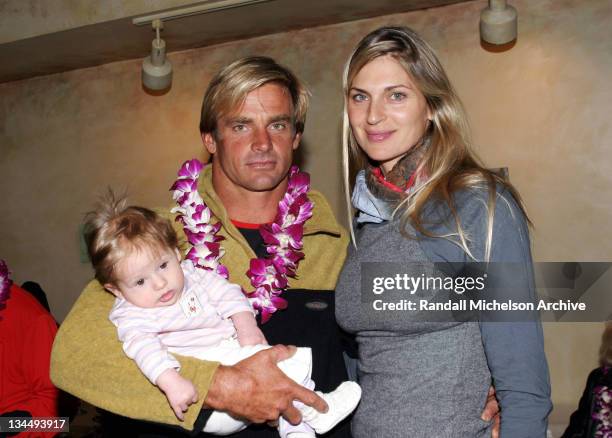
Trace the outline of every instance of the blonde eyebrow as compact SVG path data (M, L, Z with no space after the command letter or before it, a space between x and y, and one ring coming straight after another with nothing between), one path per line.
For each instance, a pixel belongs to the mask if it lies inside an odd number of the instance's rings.
M389 91L398 88L406 88L413 91L413 87L410 86L405 84L396 84L398 85L393 85L385 87L383 91ZM350 91L356 91L368 94L370 94L368 91L361 89L357 87L352 87L351 86Z
M290 122L292 121L292 117L288 115L284 114L283 115L279 115L274 117L270 119L270 123L285 122Z
M227 125L236 124L234 123L247 124L252 123L252 119L244 117L235 117L237 118L233 118L227 119L225 124Z
M406 88L411 90L414 88L410 86L405 84L399 84L397 85L390 86L385 88L385 91L389 91L396 88Z
M146 273L142 271L138 271L131 276L127 277L129 281L127 282L132 283L147 276L146 275Z
M148 276L148 271L147 267L146 267L141 270L134 273L135 274L129 277L129 281L125 283L133 283ZM169 257L165 256L161 256L155 259L154 267L164 263L169 261Z

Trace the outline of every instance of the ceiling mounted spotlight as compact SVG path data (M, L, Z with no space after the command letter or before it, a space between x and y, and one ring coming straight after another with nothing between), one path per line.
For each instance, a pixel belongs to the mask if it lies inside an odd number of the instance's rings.
M507 4L507 0L489 0L489 6L482 10L480 20L480 31L481 39L487 43L497 45L501 45L509 43L513 41L517 38L517 12L515 8Z
M163 27L162 21L158 19L152 21L152 26L156 33L156 37L152 42L151 55L143 61L142 70L142 82L144 87L150 90L157 91L164 90L171 86L172 78L172 65L166 57L166 45L164 40L160 38L160 32Z
M162 91L170 87L172 80L172 65L166 58L166 46L164 40L160 39L160 30L163 29L163 21L189 17L195 15L213 13L235 8L272 1L273 0L203 0L192 5L168 10L143 16L139 16L132 19L133 24L139 26L151 24L156 33L156 38L152 43L152 48L151 55L144 60L142 68L142 83L145 88L154 91Z

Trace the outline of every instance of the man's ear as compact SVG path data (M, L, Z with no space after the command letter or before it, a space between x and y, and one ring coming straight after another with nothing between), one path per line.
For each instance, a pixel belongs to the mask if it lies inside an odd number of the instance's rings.
M103 285L104 288L109 291L115 296L119 298L122 298L122 295L120 291L113 285L109 283L107 283Z
M293 141L292 148L294 150L296 150L298 147L300 143L302 135L302 133L296 133Z
M213 154L216 152L217 146L213 133L202 133L201 136L203 143L209 154Z

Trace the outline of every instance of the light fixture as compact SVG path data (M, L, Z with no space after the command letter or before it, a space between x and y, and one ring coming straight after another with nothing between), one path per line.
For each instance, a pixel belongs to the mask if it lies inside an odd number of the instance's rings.
M267 2L272 0L209 0L190 6L173 9L162 12L134 18L132 21L134 25L145 25L157 20L167 21L172 19L181 18L193 15L215 12L228 9L259 3Z
M480 31L481 39L487 43L497 45L501 45L509 43L513 41L517 38L517 12L515 8L507 4L507 0L489 0L489 6L482 10L480 20Z
M157 19L152 21L152 26L156 33L156 37L152 42L151 55L143 60L142 71L142 82L144 87L150 90L156 91L165 90L171 85L172 79L172 65L166 57L166 45L164 40L160 38L160 32L163 26L161 20Z
M150 90L156 91L165 90L171 85L172 79L172 65L166 58L166 46L164 41L160 37L160 31L163 27L163 21L186 17L194 15L215 12L227 9L233 8L271 1L272 0L207 0L191 6L173 9L149 15L136 17L132 19L132 23L139 26L144 25L151 24L156 33L156 37L152 43L151 55L144 60L142 68L142 82L144 87Z

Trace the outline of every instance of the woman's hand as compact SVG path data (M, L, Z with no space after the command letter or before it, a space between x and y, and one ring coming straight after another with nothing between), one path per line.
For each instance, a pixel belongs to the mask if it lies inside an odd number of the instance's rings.
M499 438L500 420L500 411L499 406L497 400L495 396L495 390L493 386L490 386L485 407L481 415L481 419L485 421L493 421L492 434L492 438Z

